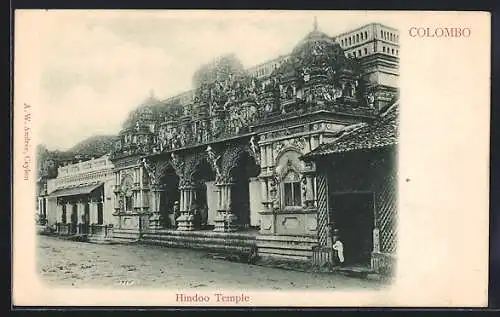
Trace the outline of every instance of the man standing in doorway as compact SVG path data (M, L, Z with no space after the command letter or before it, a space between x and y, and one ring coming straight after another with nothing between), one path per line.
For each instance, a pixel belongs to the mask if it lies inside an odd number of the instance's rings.
M333 237L333 243L332 247L335 252L336 252L338 260L339 260L340 266L344 266L344 248L343 244L338 235L339 234L335 234Z

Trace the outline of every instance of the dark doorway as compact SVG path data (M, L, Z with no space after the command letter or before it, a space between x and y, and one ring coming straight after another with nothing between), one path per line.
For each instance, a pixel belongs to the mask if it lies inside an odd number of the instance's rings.
M160 205L161 225L165 227L175 227L175 220L173 215L174 203L180 199L179 184L179 178L173 169L171 167L166 170L164 175L161 180L161 183L163 187L162 193L160 197Z
M343 243L344 249L345 264L350 265L355 265L370 266L371 254L373 247L374 210L373 193L363 192L361 193L333 193L330 197L330 215L335 224L335 228L339 230L340 239Z
M195 217L195 227L197 228L208 229L207 223L208 217L207 187L206 182L215 180L215 174L208 162L204 160L200 164L197 169L194 175L195 184L195 198L191 207L196 210Z
M231 203L232 211L236 216L238 225L243 228L248 228L250 225L250 199L249 184L250 178L257 176L259 173L260 169L253 158L245 151L239 158L235 166L232 171L232 174L234 182L231 192Z

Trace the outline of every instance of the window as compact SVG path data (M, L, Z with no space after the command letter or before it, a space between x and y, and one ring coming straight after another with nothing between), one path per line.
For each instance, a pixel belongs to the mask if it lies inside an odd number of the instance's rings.
M361 50L358 50L358 56L361 56Z
M365 35L365 39L368 39L368 35L366 30L364 33Z
M132 197L130 196L126 196L125 199L125 210L128 211L132 211Z
M385 33L381 30L380 34L383 39L384 34Z
M300 182L287 182L289 183L284 183L284 188L285 206L300 206L301 204L300 189Z
M368 53L368 51L366 47L364 49L364 54L367 55Z
M351 38L349 36L349 45L351 45Z
M391 49L391 54L394 55L394 49Z
M356 42L359 42L359 34L356 34Z
M383 48L383 52L385 53L386 52L385 45Z

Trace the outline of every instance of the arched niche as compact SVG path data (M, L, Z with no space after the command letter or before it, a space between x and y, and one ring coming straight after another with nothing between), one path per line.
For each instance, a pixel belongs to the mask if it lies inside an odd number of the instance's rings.
M303 164L299 157L303 154L295 149L291 148L284 151L277 157L275 171L276 177L279 182L279 189L281 206L285 209L291 209L300 208L302 205L302 187L301 185L303 168Z
M128 174L124 174L126 175L123 175L120 187L120 197L119 199L120 203L121 211L125 212L129 212L133 211L134 204L133 203L133 179L132 175Z

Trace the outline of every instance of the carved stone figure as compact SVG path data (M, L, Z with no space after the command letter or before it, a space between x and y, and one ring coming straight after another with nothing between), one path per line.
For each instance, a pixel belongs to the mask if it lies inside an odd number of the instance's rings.
M209 145L208 145L206 150L209 161L212 167L215 172L216 176L216 180L220 181L221 179L222 181L222 174L220 170L219 163L221 157L220 155L216 155L211 146Z
M303 176L301 180L302 199L302 203L304 207L308 205L306 203L307 197L307 180L305 176Z
M171 164L177 175L180 176L182 175L182 171L184 166L184 162L178 158L178 157L175 153L171 153Z
M371 91L367 96L367 104L370 108L374 108L374 104L375 98L374 94Z
M269 190L271 199L272 209L274 210L279 208L279 204L278 189L277 190L278 185L278 181L276 177L272 177L270 180L270 186Z

